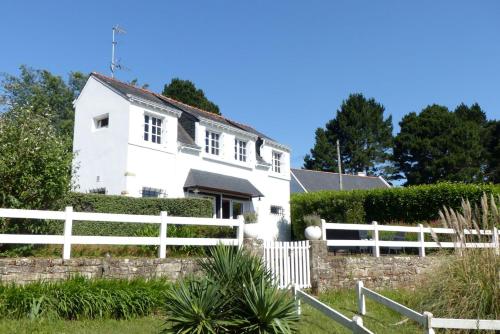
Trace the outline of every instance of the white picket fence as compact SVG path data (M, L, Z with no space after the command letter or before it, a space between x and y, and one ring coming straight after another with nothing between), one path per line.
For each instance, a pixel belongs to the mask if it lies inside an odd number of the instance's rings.
M455 248L460 247L460 243L450 242L445 242L425 241L425 234L430 234L435 233L439 238L439 235L451 235L455 234L454 230L450 228L433 228L425 227L421 224L415 227L405 226L380 225L375 221L370 224L357 224L327 223L322 219L322 232L323 240L327 240L327 246L348 247L361 247L372 248L373 256L380 257L380 247L397 248L418 248L420 257L425 257L425 252L426 248ZM371 231L372 235L371 239L359 240L350 240L326 239L326 230L342 230ZM500 241L499 231L496 227L491 230L480 230L479 234L490 238L490 242L469 242L464 245L468 248L495 248L498 254L500 250ZM418 241L406 241L380 240L379 235L380 231L415 233L418 235ZM479 233L475 230L464 230L465 235L476 235Z
M310 264L309 253L310 245L309 241L282 242L274 241L264 241L264 252L263 259L267 268L272 274L278 287L282 289L289 288L295 284L300 288L306 288L311 287L310 274Z
M69 259L71 255L71 246L75 244L90 245L152 245L159 246L158 257L166 258L166 246L179 245L204 246L213 246L219 244L238 246L243 245L243 235L244 221L242 215L237 219L226 219L179 217L168 216L166 211L158 215L137 215L83 212L74 212L72 207L66 207L65 211L54 211L7 209L0 209L0 218L11 218L53 220L64 220L64 235L37 235L15 234L0 234L0 244L50 244L63 245L63 259ZM72 224L79 221L112 222L150 224L160 224L160 234L156 237L105 236L84 236L72 235ZM168 237L168 225L189 225L227 227L237 227L237 238L233 239L227 238L180 238Z
M369 298L401 314L423 326L425 334L433 334L436 332L433 330L439 328L444 329L466 329L489 330L500 330L500 320L463 319L434 318L432 314L428 312L419 313L409 308L371 290L364 287L363 282L359 281L357 283L358 312L361 316L366 314L366 306L365 299Z

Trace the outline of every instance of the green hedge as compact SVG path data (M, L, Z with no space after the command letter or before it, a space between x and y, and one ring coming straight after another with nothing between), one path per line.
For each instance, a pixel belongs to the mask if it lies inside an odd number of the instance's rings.
M293 194L291 198L291 210L293 231L296 238L303 237L304 224L302 220L303 215L317 213L326 221L349 223L361 223L375 221L382 223L396 222L409 224L437 219L439 211L444 205L459 209L462 198L467 198L472 202L479 202L481 196L484 192L500 194L500 185L485 185L454 183L441 183L433 185L425 185L402 188L344 191L323 191L311 193Z
M165 211L172 216L195 217L212 217L212 203L206 199L184 198L139 198L120 196L92 194L71 193L64 202L62 206L72 206L74 211L85 212L117 213L126 214L159 215L161 211ZM146 229L148 235L151 229L143 224L123 223L78 222L73 223L73 234L78 235L105 235L114 236L118 235L125 236L142 235ZM62 223L57 225L56 230L62 230ZM156 229L160 229L157 225L150 225Z

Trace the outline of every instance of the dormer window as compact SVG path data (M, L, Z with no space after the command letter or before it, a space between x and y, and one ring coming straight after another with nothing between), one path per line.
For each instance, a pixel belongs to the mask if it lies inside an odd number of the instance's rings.
M247 152L246 148L247 142L237 139L235 139L234 158L238 161L246 162L247 158Z
M219 155L220 151L220 145L219 141L220 137L220 134L206 130L205 147L205 152L214 155Z
M144 141L149 141L153 143L160 144L161 144L162 124L162 119L148 115L144 115Z
M281 165L282 153L274 151L272 153L272 168L273 172L280 173L281 173Z

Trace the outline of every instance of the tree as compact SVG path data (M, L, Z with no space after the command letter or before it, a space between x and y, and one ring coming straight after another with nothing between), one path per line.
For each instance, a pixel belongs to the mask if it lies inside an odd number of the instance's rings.
M328 171L337 171L336 146L336 141L339 140L340 145L342 168L347 173L364 172L371 175L385 174L385 169L390 157L390 150L392 146L392 117L390 116L384 119L385 108L373 99L367 99L361 94L351 94L348 99L343 102L335 118L329 121L324 129L320 128L316 129L316 142L310 153L305 157L304 168Z
M2 91L0 95L0 102L6 110L20 106L32 106L32 112L36 114L45 114L47 110L51 110L50 122L55 128L58 133L66 136L72 138L74 118L73 100L78 96L88 77L80 72L70 72L67 84L60 76L56 76L45 70L36 70L23 65L20 68L20 75L16 76L5 74L2 75L1 83Z
M446 107L438 105L432 105L423 109L419 115L413 112L403 117L400 123L401 131L395 138L394 157L397 166L407 179L407 185L424 184L434 183L443 180L467 182L481 182L483 178L481 167L484 155L483 150L481 128L477 122L472 120L464 121L464 107L459 105L458 112L450 112Z
M68 147L68 140L58 135L55 130L51 120L51 116L48 112L43 113L39 110L35 111L33 107L17 106L0 116L0 207L7 207L33 209L60 209L60 202L71 189L72 164L72 154ZM45 225L39 222L8 226L3 225L2 229L13 230L20 232L39 232Z
M195 85L191 81L187 80L182 80L178 78L173 78L169 84L164 86L163 95L177 100L187 104L204 110L210 112L220 115L219 107L215 104L206 98L206 97L202 89L197 89Z
M485 170L486 180L495 183L500 183L500 120L492 120L487 124L486 129L486 138L485 142L486 158L486 166Z

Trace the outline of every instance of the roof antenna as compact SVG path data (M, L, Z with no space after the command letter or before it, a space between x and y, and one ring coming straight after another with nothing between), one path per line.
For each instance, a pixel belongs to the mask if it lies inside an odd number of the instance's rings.
M114 78L116 68L117 69L123 69L123 66L116 61L115 56L115 48L117 44L117 43L115 39L115 34L125 34L126 32L123 28L118 25L115 25L112 29L112 50L111 67L110 65L111 71L111 77Z

